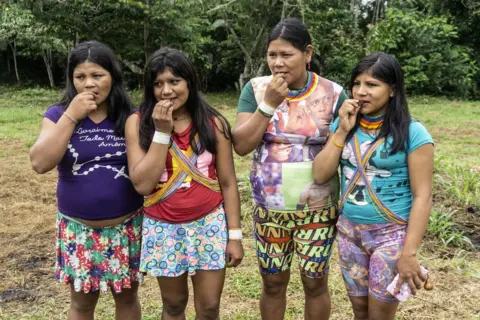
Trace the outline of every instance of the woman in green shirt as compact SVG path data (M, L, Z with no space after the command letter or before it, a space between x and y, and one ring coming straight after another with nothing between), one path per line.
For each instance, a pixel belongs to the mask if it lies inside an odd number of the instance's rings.
M286 291L290 276L290 267L294 254L298 257L301 276L305 294L305 319L328 319L330 312L330 299L328 291L328 265L336 230L338 194L338 176L332 177L327 183L320 185L314 183L312 176L312 161L328 140L329 128L346 96L341 86L318 75L310 69L313 52L310 35L302 22L296 19L286 19L277 24L270 34L267 45L267 62L272 75L252 79L244 88L240 96L234 134L234 147L236 152L242 156L254 151L252 167L250 178L255 205L254 210L254 232L258 260L263 282L263 288L260 304L262 319L283 319L286 306Z

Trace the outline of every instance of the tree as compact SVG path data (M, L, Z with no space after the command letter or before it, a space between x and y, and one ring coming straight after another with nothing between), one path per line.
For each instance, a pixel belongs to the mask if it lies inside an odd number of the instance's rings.
M475 77L479 70L472 56L472 50L465 46L457 45L453 42L458 38L457 27L449 23L447 17L437 17L425 15L415 10L402 11L397 9L388 9L386 18L373 28L369 33L368 50L372 51L383 50L396 56L402 65L405 72L406 86L409 91L426 94L450 94L467 97L473 95L476 89Z
M352 24L352 16L356 17L359 3L352 3L352 1L324 0L322 1L310 1L304 8L305 23L312 37L314 49L315 57L319 62L319 71L322 76L335 81L340 84L345 85L349 79L351 71L358 61L360 57L364 55L364 35L355 22Z
M33 81L29 76L38 77L33 70L41 57L47 71L40 81L53 85L60 80L60 69L64 69L69 49L81 41L98 40L110 46L125 67L123 71L128 86L141 86L145 63L153 51L163 46L170 46L181 50L187 54L197 69L204 89L224 90L234 87L241 89L250 78L268 73L265 55L265 46L269 32L283 18L296 17L302 20L310 32L320 75L345 85L351 71L361 56L373 50L381 49L396 54L406 69L408 86L417 92L469 96L480 92L480 27L480 5L478 0L226 0L8 0L0 1L0 57L6 66L0 75L14 75L17 83Z
M44 62L51 88L55 88L55 83L52 71L53 59L53 55L57 53L64 56L68 53L66 42L56 36L55 30L38 22L36 22L28 27L22 38L22 42L25 48L21 52L22 55L33 56L41 56Z
M274 25L280 21L283 13L285 16L285 3L288 7L288 1L268 0L263 1L249 0L231 0L227 2L222 2L208 11L213 17L217 17L216 21L211 25L215 28L225 28L228 35L226 41L227 46L236 48L236 50L242 53L244 65L243 71L238 78L237 87L240 91L251 78L262 75L266 66L265 64L264 49L268 32L272 29Z
M12 52L14 63L15 76L18 84L20 84L20 78L18 70L17 57L18 52L17 48L18 44L23 38L27 29L33 22L33 17L30 11L24 9L17 5L9 5L2 9L0 13L0 42L5 42L10 48Z
M55 86L52 70L52 66L53 62L52 57L53 53L57 52L65 55L67 52L65 44L60 38L56 37L56 33L54 29L41 23L33 14L29 9L26 9L19 4L7 5L2 12L2 18L0 26L0 39L9 43L13 53L14 65L17 83L20 83L16 55L21 55L33 57L41 56L44 62L48 76L51 88Z

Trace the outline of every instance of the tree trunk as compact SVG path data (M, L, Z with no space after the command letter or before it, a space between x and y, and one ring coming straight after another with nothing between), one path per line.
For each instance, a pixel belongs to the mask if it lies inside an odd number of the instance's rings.
M20 84L20 79L18 71L16 55L17 54L16 47L16 40L13 40L13 47L11 44L10 46L12 50L14 63L14 68L17 81L17 84Z
M285 17L286 13L286 8L288 5L288 0L284 0L282 8L281 19L282 20L283 20L287 17Z
M263 76L265 70L266 64L265 62L262 62L258 68L255 76L258 77Z
M350 11L353 13L354 17L354 24L355 28L358 28L358 20L360 13L360 5L359 0L351 0L350 3Z
M134 63L122 58L122 56L121 55L117 55L118 60L120 61L131 70L134 74L143 75L143 69L139 67Z
M379 19L381 8L382 5L383 7L383 1L381 0L376 0L375 2L375 6L373 14L372 23L374 25L376 25L377 24Z
M50 58L48 53L45 49L43 50L42 51L42 57L44 61L46 67L49 80L51 88L55 88L55 82L54 84L53 74L51 68L51 55Z
M6 56L7 68L7 74L10 75L11 71L11 64L8 56L8 52Z
M298 4L298 5L302 19L302 21L305 25L305 9L304 11L305 6L303 5L303 1L301 0L297 0Z
M243 73L240 74L239 79L238 87L239 91L241 91L247 82L250 80L251 76L251 65L250 61L247 60L246 64L245 62L245 65Z
M148 47L149 28L148 18L150 18L146 15L145 14L144 27L144 35L143 33L144 39L144 49L145 61L145 65L147 64L149 56ZM146 1L146 6L149 13L150 8L149 7L149 0Z

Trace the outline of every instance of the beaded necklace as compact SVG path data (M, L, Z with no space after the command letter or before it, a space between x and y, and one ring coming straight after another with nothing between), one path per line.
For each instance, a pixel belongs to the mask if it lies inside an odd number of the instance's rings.
M361 115L360 120L360 124L359 122L360 127L369 130L375 130L379 129L382 125L384 120L385 115L383 113L382 115L375 117L370 117L363 115Z
M298 101L309 95L313 90L318 80L317 79L316 74L307 71L307 79L305 84L303 88L297 91L298 90L289 90L288 96L286 98L287 102L287 106L290 106L290 101Z

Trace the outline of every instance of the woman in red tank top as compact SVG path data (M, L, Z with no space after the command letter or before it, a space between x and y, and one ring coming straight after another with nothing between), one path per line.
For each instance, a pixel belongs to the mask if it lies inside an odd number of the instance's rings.
M240 223L240 203L233 161L230 126L225 118L203 100L198 89L199 81L193 65L182 52L170 48L162 48L152 55L144 75L145 83L144 97L138 113L128 119L126 127L127 151L130 177L137 192L145 196L140 270L156 277L160 286L163 305L162 319L177 319L185 317L184 312L188 299L188 275L192 276L195 295L195 309L199 318L214 319L218 318L220 299L225 276L225 267L237 266L243 257L242 237Z

